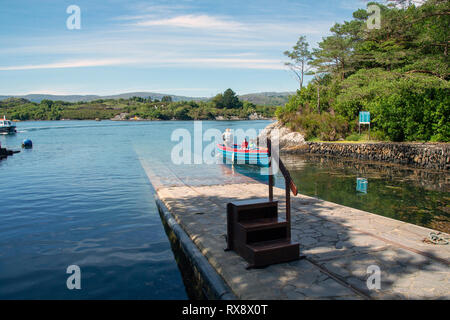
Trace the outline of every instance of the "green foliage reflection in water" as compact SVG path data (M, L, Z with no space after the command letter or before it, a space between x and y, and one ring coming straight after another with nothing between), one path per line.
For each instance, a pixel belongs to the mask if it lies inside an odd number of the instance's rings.
M398 220L443 231L450 232L450 187L443 174L438 172L432 172L420 169L412 169L396 166L389 166L371 163L357 162L350 160L341 160L334 158L322 158L315 156L305 156L287 156L285 161L290 170L291 174L301 193L310 196L392 218ZM357 178L368 178L368 193L364 194L356 191Z

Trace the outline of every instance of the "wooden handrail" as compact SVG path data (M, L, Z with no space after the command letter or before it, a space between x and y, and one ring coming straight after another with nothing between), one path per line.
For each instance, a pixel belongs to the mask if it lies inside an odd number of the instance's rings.
M278 159L279 163L279 168L289 186L289 188L295 196L298 195L298 189L293 180L288 170L285 166L277 152L275 150L275 155L272 155L272 150L271 145L272 145L271 141L268 137L267 139L267 143L269 160L270 160L269 164L270 168L272 164L272 157L274 156ZM269 174L269 180L270 178L271 174L270 176Z
M276 151L274 151L276 159L278 159L279 168L284 177L285 181L286 213L286 221L288 224L288 233L287 235L288 239L291 239L291 212L290 195L291 190L295 196L299 193L297 187L293 181L290 174L288 170L284 165L284 164ZM269 161L269 200L273 202L273 185L272 158L274 155L272 154L271 141L268 137L267 142Z

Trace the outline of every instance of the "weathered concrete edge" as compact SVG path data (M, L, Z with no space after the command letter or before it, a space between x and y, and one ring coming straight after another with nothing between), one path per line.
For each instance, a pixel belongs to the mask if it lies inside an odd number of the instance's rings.
M205 256L201 252L184 230L174 218L164 202L160 200L159 196L155 193L155 200L158 208L161 212L164 219L168 226L178 239L182 250L189 260L194 272L198 273L204 284L208 288L207 292L211 292L213 294L207 298L209 299L226 300L239 300L222 278L211 265Z

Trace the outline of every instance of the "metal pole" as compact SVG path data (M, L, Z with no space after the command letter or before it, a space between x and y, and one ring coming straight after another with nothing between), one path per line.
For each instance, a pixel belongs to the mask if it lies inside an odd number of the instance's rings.
M272 162L271 143L270 139L268 137L267 140L268 155L269 161L269 182L268 180L269 188L269 201L273 201L273 187L274 183L273 179Z
M290 185L287 178L286 180L285 178L285 183L286 201L286 220L288 225L287 232L288 232L287 236L290 241L291 237L291 215L290 196Z

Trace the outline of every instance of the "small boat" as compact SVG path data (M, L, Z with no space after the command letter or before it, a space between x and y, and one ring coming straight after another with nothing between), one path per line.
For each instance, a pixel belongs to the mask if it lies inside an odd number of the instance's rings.
M218 151L223 157L224 162L229 163L248 164L252 165L265 166L269 166L268 148L259 148L259 147L243 149L240 145L234 145L234 147L229 147L223 144L218 144L217 147Z
M5 115L3 119L0 119L0 133L15 133L16 131L16 124L11 121L6 119L6 117Z

